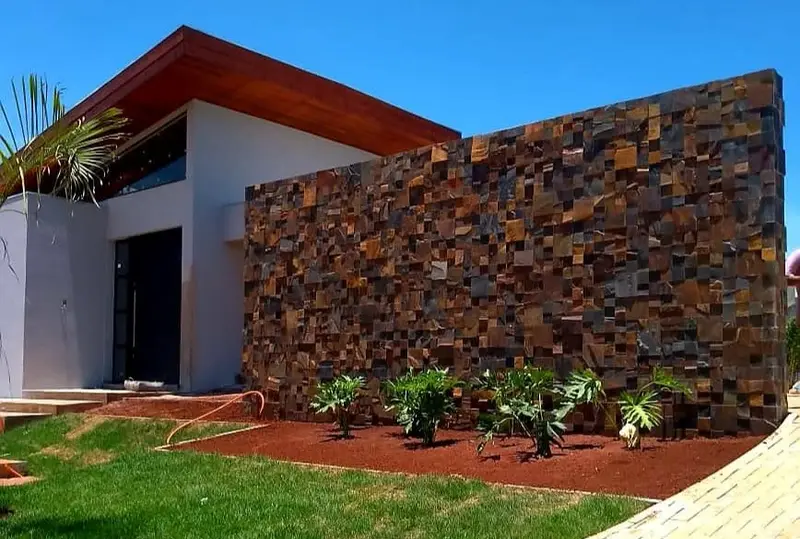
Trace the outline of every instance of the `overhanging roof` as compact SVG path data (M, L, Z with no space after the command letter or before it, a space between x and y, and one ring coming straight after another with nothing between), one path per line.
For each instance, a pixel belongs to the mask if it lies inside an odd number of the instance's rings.
M69 111L66 120L73 121L81 117L90 117L112 107L118 107L132 121L132 133L139 132L194 98L310 133L380 155L388 155L431 144L460 138L460 133L362 93L351 88L187 27L182 26Z

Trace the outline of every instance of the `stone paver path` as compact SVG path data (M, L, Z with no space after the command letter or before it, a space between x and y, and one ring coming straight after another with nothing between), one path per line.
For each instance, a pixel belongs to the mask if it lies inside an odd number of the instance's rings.
M800 538L800 416L793 411L774 433L753 449L724 468L665 501L659 503L615 527L596 535L593 539L709 538L718 539L783 538Z

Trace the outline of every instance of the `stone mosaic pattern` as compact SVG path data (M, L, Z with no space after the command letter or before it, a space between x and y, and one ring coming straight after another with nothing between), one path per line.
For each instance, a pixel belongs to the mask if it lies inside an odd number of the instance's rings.
M585 365L598 371L610 393L642 383L651 365L660 364L696 389L695 401L667 407L665 434L681 435L771 431L786 414L784 357L785 285L784 173L782 80L774 71L764 71L429 147L342 168L247 188L243 374L252 386L265 389L275 414L292 419L311 419L308 403L316 380L355 370L368 376L371 395L362 405L366 416L382 414L376 395L380 380L429 363L447 366L465 380L486 369L516 368L528 362L563 373ZM572 419L577 429L593 429L592 418L579 413ZM459 397L465 412L475 408L468 391Z

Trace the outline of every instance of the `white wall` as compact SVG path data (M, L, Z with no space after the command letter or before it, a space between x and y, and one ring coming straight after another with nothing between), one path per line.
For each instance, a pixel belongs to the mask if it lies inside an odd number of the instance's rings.
M34 196L29 201L27 244L25 328L25 359L23 384L26 389L87 387L98 386L104 382L111 370L111 294L113 279L113 244L106 239L106 209L84 203L70 203L60 198L40 196L38 206Z
M108 240L116 240L158 231L181 227L190 228L192 204L191 185L185 180L153 188L115 197L103 201L102 205L108 209L107 236Z
M187 179L180 181L108 199L102 203L108 210L107 238L114 241L144 234L180 227L182 231L181 262L182 266L181 341L180 378L182 389L191 389L191 374L190 369L191 355L193 298L191 287L192 249L193 245L193 184L187 173Z
M27 221L24 212L24 201L20 195L7 200L0 210L0 397L21 396L22 388L25 326L24 322L25 302L27 234Z
M191 351L191 387L196 390L208 389L232 383L241 365L243 318L243 276L244 254L240 243L225 243L226 217L234 208L223 208L243 201L245 186L278 180L333 167L374 159L373 154L309 134L202 102L193 101L188 108L188 146L187 176L191 179L194 199L193 214L194 229L192 271L189 287L194 306Z

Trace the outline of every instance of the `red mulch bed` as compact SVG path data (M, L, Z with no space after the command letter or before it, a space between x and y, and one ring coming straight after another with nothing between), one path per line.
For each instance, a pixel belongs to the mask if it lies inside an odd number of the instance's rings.
M281 460L420 474L457 475L500 483L619 494L661 499L669 497L721 468L759 443L764 437L726 438L665 441L645 437L643 451L626 451L621 441L598 435L566 435L564 449L556 449L552 458L536 460L530 453L530 443L524 439L498 439L486 448L482 456L475 455L476 432L445 430L439 432L436 447L422 449L417 441L404 438L400 427L368 427L355 430L353 439L339 440L331 426L311 423L276 422L265 428L186 445L179 448L230 455L262 455Z
M143 417L184 420L194 419L217 408L234 397L236 395L224 395L211 397L149 397L127 398L92 410L88 413L93 414L126 417ZM207 418L208 421L225 421L249 423L262 423L250 413L246 404L240 401L229 406Z

